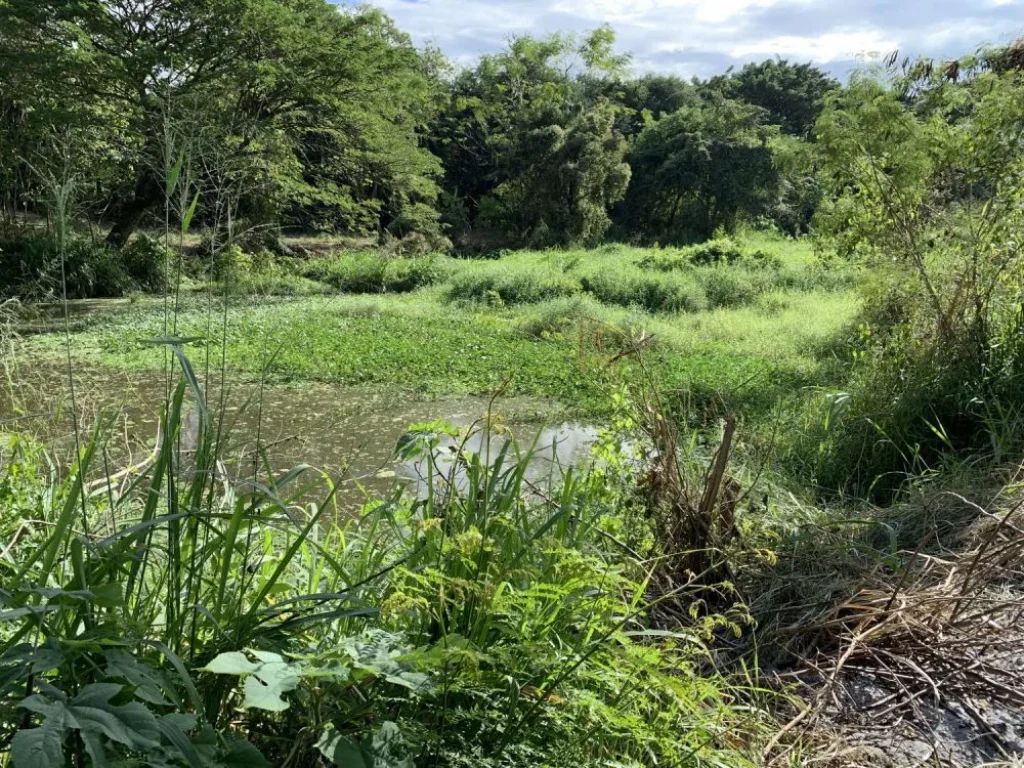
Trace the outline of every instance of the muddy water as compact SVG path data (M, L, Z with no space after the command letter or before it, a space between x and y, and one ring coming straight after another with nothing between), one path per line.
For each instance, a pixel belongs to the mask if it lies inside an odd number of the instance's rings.
M375 494L388 492L398 482L423 488L426 462L400 462L395 456L396 442L411 424L444 419L459 428L486 423L490 398L460 397L418 400L381 389L309 384L298 386L269 385L230 379L222 389L217 375L201 382L210 414L229 436L227 455L236 467L252 467L257 444L265 449L275 470L283 470L301 463L310 464L345 482L338 498L346 508L356 508L366 499L359 485ZM125 465L146 456L156 435L159 412L168 390L164 374L77 367L74 378L75 407L83 431L106 418L113 424L105 440L113 464ZM31 432L49 445L59 457L74 446L70 380L60 369L24 365L11 372L8 383L0 389L0 430ZM534 482L547 482L567 466L587 461L597 433L594 428L572 423L543 426L544 414L552 411L552 403L519 398L500 398L493 403L492 421L501 423L525 448L540 431L537 454L528 471ZM186 442L197 427L197 408L192 401L184 433ZM488 448L483 432L470 437L467 449L482 452ZM491 451L497 452L502 437L491 436ZM454 441L446 438L440 449L443 457Z

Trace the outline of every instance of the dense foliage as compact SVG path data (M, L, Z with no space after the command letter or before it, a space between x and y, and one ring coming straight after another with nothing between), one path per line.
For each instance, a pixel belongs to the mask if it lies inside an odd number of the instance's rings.
M810 64L791 64L783 58L745 65L740 71L710 79L707 88L721 91L724 95L764 109L768 114L766 122L779 126L783 132L801 138L812 139L815 123L823 108L828 94L839 89L840 84Z
M741 214L757 214L764 209L777 184L769 140L778 129L763 124L763 112L755 107L728 99L714 98L699 106L683 108L646 126L637 138L629 157L635 178L623 207L623 218L629 230L654 240L707 239L720 229L734 231Z
M235 216L249 218L252 224L282 223L297 217L302 224L359 232L384 230L403 217L430 231L439 169L436 160L418 146L417 130L428 118L434 98L430 56L419 53L385 16L370 10L343 12L323 0L224 0L66 3L61 0L13 0L0 4L0 102L21 119L9 119L4 141L21 165L9 171L29 181L18 197L30 204L33 199L32 168L64 162L89 179L79 190L80 203L88 212L113 218L108 242L120 248L148 215L164 216L164 169L183 159L182 173L205 198L201 217L211 219L229 189Z
M742 766L821 763L793 729L827 702L846 660L899 681L875 706L923 705L953 673L946 657L938 675L871 642L942 637L941 656L991 620L960 606L998 593L1001 608L1019 576L1004 553L1020 549L1019 463L1024 447L1024 63L1019 44L946 63L919 61L858 72L842 87L810 65L771 60L704 82L632 73L610 30L510 40L507 48L457 72L435 50L419 50L380 12L312 0L0 0L0 396L33 388L16 370L19 352L59 374L70 396L33 412L14 401L0 431L0 763L5 767L305 768ZM265 390L282 382L489 396L485 417L463 429L440 420L407 428L392 458L417 476L378 495L367 484L386 475L273 466L264 434ZM599 423L589 464L531 475L536 450L518 444L494 409L500 395L533 396ZM137 437L84 407L77 366L100 359L104 376L123 368L160 376L153 441L133 459ZM949 554L971 520L998 516L940 482L958 469L983 488L1010 463L1014 477L993 496L1014 504L969 557ZM162 294L73 318L66 300L56 326L44 306L22 315L19 301L132 295ZM921 621L905 612L919 554L928 587ZM814 507L853 496L876 503L920 497L919 508ZM51 416L63 431L46 449L20 428ZM255 393L236 409L226 392L234 375L257 380ZM338 504L343 482L362 494L355 510ZM780 667L790 656L812 659L813 675ZM248 408L256 411L254 434L234 434ZM779 661L769 681L758 665Z
M895 77L859 76L833 101L817 126L826 168L827 204L818 219L841 256L872 265L875 276L861 325L858 358L850 381L851 395L835 430L822 444L821 480L828 486L843 482L862 492L874 484L891 489L906 474L934 464L937 455L967 449L986 450L999 460L1019 450L1024 402L1024 252L1021 247L1024 211L1024 76L1019 72L969 71L970 60L961 68L922 75L920 67ZM894 473L880 483L880 475L895 468Z
M433 766L644 765L648 759L688 765L744 765L763 731L763 713L734 711L730 699L742 691L710 671L707 644L715 628L737 629L743 617L694 612L693 626L664 634L650 628L647 566L640 560L623 564L603 526L619 526L627 488L617 480L626 459L609 437L605 470L586 476L567 475L542 498L531 496L525 473L531 454L507 442L478 453L467 449L472 436L443 423L414 425L398 445L402 459L426 461L426 492L376 499L353 518L337 518L336 487L306 466L279 475L216 480L220 434L188 361L181 356L184 374L161 418L161 441L130 483L114 488L114 479L86 480L103 447L97 434L63 482L48 480L39 446L23 439L3 446L0 483L3 535L21 538L16 557L5 559L0 632L0 715L14 768L37 768L80 763L232 768L269 766ZM196 444L186 459L176 448L187 407L198 408ZM715 736L723 724L738 735L727 744Z
M812 66L773 61L703 83L660 74L634 76L607 26L586 34L512 38L505 51L483 57L472 67L455 71L435 50L419 50L379 11L339 7L324 0L105 0L101 2L6 0L0 4L0 187L6 218L49 209L56 179L67 215L107 222L107 242L121 249L137 229L158 227L183 216L196 199L195 222L221 233L259 232L273 248L279 229L375 236L381 240L415 238L419 251L446 245L445 236L467 250L520 244L553 245L594 244L609 234L646 241L702 239L719 227L765 215L790 234L806 230L816 202L816 165L801 148L833 82ZM171 200L165 200L168 168L176 168L181 181ZM766 142L774 131L791 135L789 143Z

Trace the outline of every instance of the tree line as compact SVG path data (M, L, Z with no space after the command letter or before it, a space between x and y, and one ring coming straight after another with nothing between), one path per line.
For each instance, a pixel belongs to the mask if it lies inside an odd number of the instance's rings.
M189 215L210 226L420 238L431 247L448 240L464 247L590 245L610 236L640 242L679 242L703 239L744 219L762 221L794 235L806 231L823 194L813 128L827 101L842 90L840 84L812 65L770 59L703 81L659 74L635 75L607 26L583 35L512 38L505 49L458 71L435 48L418 48L388 17L376 9L339 7L324 0L0 0L0 195L7 220L43 209L57 179L72 180L78 213L109 225L107 242L121 248L138 228Z

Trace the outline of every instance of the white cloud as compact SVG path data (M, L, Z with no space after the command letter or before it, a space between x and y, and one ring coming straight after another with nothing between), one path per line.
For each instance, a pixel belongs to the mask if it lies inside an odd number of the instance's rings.
M768 8L782 0L568 0L559 0L550 4L554 12L570 14L591 20L597 23L620 23L628 25L639 19L662 19L666 21L688 17L699 23L724 23L753 8Z
M633 53L636 70L673 72L684 75L710 76L732 66L777 55L798 61L814 61L838 75L845 74L857 58L866 53L886 53L895 49L910 55L950 56L973 50L980 42L1001 42L1024 32L1024 0L856 0L604 0L369 0L392 16L419 43L434 43L456 62L467 64L481 54L500 49L509 36L517 34L543 35L558 31L581 31L609 22L617 32L619 49Z
M786 58L823 63L850 60L867 53L883 53L899 48L899 40L885 35L881 30L856 31L828 33L815 37L804 37L793 35L784 35L758 40L743 41L731 46L727 52L732 58L767 57L778 55Z

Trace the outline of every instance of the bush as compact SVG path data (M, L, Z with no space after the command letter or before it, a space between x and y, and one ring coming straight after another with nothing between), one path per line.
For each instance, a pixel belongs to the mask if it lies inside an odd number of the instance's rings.
M348 254L336 254L326 258L313 260L307 263L301 272L305 277L325 283L341 291L349 293L395 293L408 292L439 281L444 274L442 257L430 256L414 258L391 257L373 252Z
M213 264L207 275L218 282L229 278L236 281L246 276L261 275L275 272L276 262L273 253L265 248L253 249L243 243L235 242L218 247L208 241L197 250L200 264ZM212 260L203 254L209 254L213 250Z
M699 244L680 249L681 255L693 265L731 264L740 260L744 257L744 252L736 242L728 238L718 238Z
M1020 339L1024 298L1024 252L1018 243L1024 220L1020 146L1015 138L1024 119L1024 81L988 74L934 91L922 109L907 104L887 81L859 77L824 113L818 125L829 201L819 216L819 232L830 238L841 256L872 262L885 282L866 287L865 308L853 346L854 368L845 394L826 399L826 416L799 453L827 488L884 496L900 488L907 478L932 469L950 457L1004 461L1019 458L1024 443L1024 361ZM876 183L883 168L886 184Z
M701 286L689 275L657 273L645 273L609 270L585 275L581 280L584 289L603 303L629 307L639 307L651 312L697 312L707 308L708 304L707 298Z
M539 261L527 264L514 265L499 260L482 264L475 264L454 276L448 294L449 300L469 300L512 305L535 303L578 294L581 290L580 279L549 261Z
M742 265L752 269L782 269L781 259L760 249L745 251L733 240L726 238L719 238L701 244L651 253L640 260L637 266L660 271L684 271L690 267L716 265Z
M573 330L582 322L596 322L599 315L599 308L588 296L576 295L559 298L539 305L535 311L525 317L518 325L519 332L529 338L540 339L558 338Z
M127 273L137 288L144 291L157 293L165 290L168 283L167 266L175 261L168 257L168 251L161 244L145 235L139 235L120 251L120 257Z
M3 295L42 299L62 296L66 287L67 298L93 298L120 297L140 287L133 279L120 252L103 245L80 238L72 238L65 244L62 255L55 242L48 237L26 233L0 242L0 291ZM62 260L64 283L62 288Z
M551 499L526 478L535 451L507 442L497 460L452 444L459 431L441 422L411 426L399 443L397 459L421 463L429 490L419 498L396 492L367 503L360 515L337 517L331 480L307 481L302 467L268 483L229 475L212 489L206 479L220 466L225 436L200 410L197 449L185 460L169 441L158 442L149 483L129 483L124 494L93 494L81 522L116 545L103 548L82 546L66 510L85 510L83 477L106 477L91 444L66 479L51 472L41 450L0 445L0 534L20 536L8 569L23 575L4 584L3 605L10 618L6 637L25 636L2 657L0 718L18 724L9 752L16 766L72 764L86 737L93 765L367 765L502 768L522 766L748 765L771 727L765 711L745 704L749 694L709 666L716 631L742 632L743 611L695 609L689 622L672 632L646 631L664 600L648 602L647 561L612 546L604 527L620 530L635 518L623 512L623 496L636 485L635 470L609 448L604 468L551 480ZM187 420L183 383L160 417L163 434L177 435ZM143 532L134 524L151 503L151 487L160 482L177 489ZM706 605L701 585L688 586L672 606ZM66 583L90 589L50 589L59 574L79 572ZM302 506L287 505L278 492L305 497ZM150 539L175 546L152 546L141 561L136 554ZM207 492L209 508L187 511ZM737 736L724 744L717 737L726 729Z
M708 304L711 308L736 306L750 304L761 294L771 287L770 281L748 271L729 267L709 267L696 271L696 276L707 297Z

